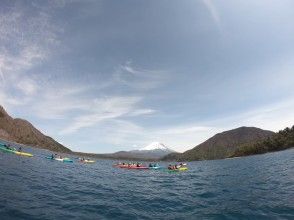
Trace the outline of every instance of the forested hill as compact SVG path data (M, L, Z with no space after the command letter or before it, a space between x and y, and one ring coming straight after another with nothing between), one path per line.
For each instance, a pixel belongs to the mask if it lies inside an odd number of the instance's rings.
M231 156L232 157L244 156L256 154L260 154L270 152L282 150L289 148L294 147L294 126L291 127L293 128L286 128L273 135L265 140L254 143L246 144L239 147Z
M191 161L198 160L206 160L221 159L226 158L233 154L239 146L249 143L254 143L257 141L264 140L267 138L272 136L275 132L260 129L253 127L240 127L235 129L227 131L214 135L214 136L196 147L181 154L175 154L177 153L170 154L161 159L164 160Z

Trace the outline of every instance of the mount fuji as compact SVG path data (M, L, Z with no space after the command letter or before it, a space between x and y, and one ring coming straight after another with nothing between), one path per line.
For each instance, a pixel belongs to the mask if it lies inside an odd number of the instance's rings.
M156 150L169 151L170 153L170 151L174 152L173 151L163 144L159 142L152 142L152 143L141 149L139 150L142 151L152 151Z
M175 153L175 151L169 148L163 144L159 142L152 142L152 143L138 150L124 151L120 151L113 154L112 155L116 157L121 159L128 158L133 159L131 158L138 159L154 159L156 160L165 156L171 153Z

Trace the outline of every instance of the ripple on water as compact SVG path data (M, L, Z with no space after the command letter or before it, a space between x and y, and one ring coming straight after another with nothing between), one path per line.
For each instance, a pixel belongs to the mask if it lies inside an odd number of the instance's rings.
M294 219L293 172L294 166L293 162L294 150L285 151L271 154L228 160L206 161L189 163L189 171L185 172L174 173L159 171L143 171L112 168L113 161L99 160L95 164L87 165L77 163L66 164L44 159L44 151L32 149L33 154L42 156L33 158L24 158L0 153L0 213L1 219L62 219L66 218L75 219L284 219Z

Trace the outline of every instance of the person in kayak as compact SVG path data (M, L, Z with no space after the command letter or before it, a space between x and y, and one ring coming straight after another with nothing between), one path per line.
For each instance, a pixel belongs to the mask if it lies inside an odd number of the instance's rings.
M182 167L187 166L187 164L185 163L180 163L179 166Z
M168 167L169 170L174 170L178 169L178 167L175 163L175 165L171 165L171 163Z
M54 154L52 154L51 157L51 159L54 159Z
M22 148L21 145L18 149L18 152L22 152Z
M10 144L4 144L4 147L9 150L13 150L10 148Z

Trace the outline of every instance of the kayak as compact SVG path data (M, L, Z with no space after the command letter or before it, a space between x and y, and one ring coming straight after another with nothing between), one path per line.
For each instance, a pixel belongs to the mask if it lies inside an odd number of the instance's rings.
M120 164L114 164L113 167L122 168L127 168L130 166L128 165L124 164L126 165Z
M114 164L113 167L121 168L132 169L149 169L149 167L143 166L138 167L137 165L133 165L123 164L125 165L121 164Z
M158 167L160 166L156 167L149 167L149 169L158 170L158 169L162 169L164 167Z
M168 171L175 172L182 171L186 171L189 169L186 167L179 167L181 168L173 169L168 169Z
M74 163L72 162L74 161L69 158L63 158L63 162Z
M3 152L14 153L15 151L16 150L9 149L5 148L7 147L1 146L0 145L0 150L5 151Z
M97 161L89 160L82 160L84 161L80 160L79 162L84 163L95 163Z
M16 151L15 154L22 156L33 157L33 155L29 153L24 152L20 152Z
M129 166L126 168L131 169L149 169L149 167L145 167L143 166L139 167L135 166Z
M67 158L53 158L50 156L46 156L45 158L47 159L54 160L62 162L68 162L72 163L73 161L71 159Z
M6 147L2 146L0 146L0 150L2 150L4 152L11 153L22 156L32 157L33 155L29 153L24 152L20 152L12 149L7 149Z

